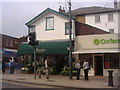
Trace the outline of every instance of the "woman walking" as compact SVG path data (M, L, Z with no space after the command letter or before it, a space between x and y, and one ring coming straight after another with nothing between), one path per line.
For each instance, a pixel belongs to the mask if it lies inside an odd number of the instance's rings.
M83 66L84 70L85 80L89 80L88 73L88 72L90 68L89 64L87 60L85 60Z

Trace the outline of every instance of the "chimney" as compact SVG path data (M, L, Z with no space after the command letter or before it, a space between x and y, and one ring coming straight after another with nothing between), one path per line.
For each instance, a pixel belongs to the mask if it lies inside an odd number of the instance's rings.
M63 11L60 5L59 12L63 14L65 13L64 7L63 6Z
M62 13L62 9L60 5L59 12Z
M64 15L65 11L64 6L62 12Z
M117 0L114 0L114 8L118 8L118 4Z

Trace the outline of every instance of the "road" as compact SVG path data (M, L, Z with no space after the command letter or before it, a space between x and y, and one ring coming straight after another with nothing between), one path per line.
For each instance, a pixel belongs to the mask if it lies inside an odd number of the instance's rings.
M23 83L19 83L7 81L2 81L2 87L3 89L1 90L77 90L75 89L66 88L56 87L49 86L37 85L27 84ZM80 89L79 88L79 90L80 90Z
M100 89L101 88L96 89L90 88L92 89L75 89L71 88L59 87L45 86L41 85L37 85L22 83L13 82L7 81L2 81L2 90L114 90L112 89L114 88ZM120 89L113 89L115 90L119 90Z

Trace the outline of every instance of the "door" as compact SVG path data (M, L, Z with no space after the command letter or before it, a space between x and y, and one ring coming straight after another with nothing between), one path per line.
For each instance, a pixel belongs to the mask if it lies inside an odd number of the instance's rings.
M103 65L102 56L95 56L95 75L101 75L102 77L103 73Z

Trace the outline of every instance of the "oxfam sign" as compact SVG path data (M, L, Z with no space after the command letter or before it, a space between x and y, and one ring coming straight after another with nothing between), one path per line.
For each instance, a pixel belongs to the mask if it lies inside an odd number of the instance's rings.
M103 44L101 45L108 44L115 44L120 43L120 39L112 39L112 38L108 40L104 39L96 39L92 42L96 45L98 45Z

